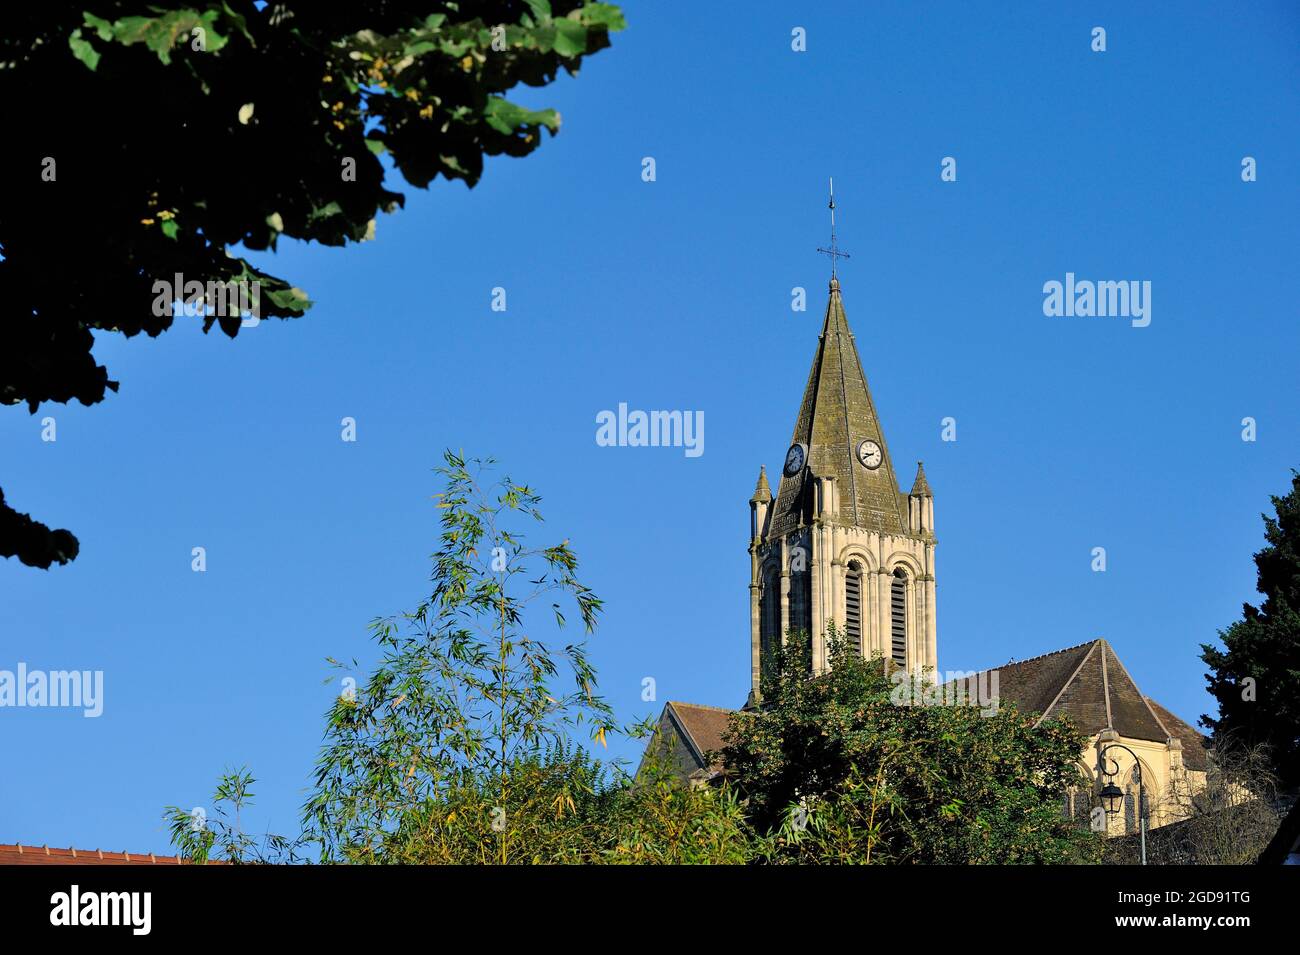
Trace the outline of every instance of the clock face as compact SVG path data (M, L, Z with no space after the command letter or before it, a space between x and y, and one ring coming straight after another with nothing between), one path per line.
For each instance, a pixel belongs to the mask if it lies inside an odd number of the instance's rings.
M857 447L857 458L867 468L873 470L879 467L883 461L883 453L879 444L872 440L865 440Z
M800 472L804 467L806 460L806 451L803 445L796 443L790 447L785 458L784 473L788 476L792 476Z

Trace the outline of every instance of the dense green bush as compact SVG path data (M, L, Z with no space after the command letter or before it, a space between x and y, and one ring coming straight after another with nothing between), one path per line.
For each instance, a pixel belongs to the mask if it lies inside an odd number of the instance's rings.
M1049 721L1035 728L1035 719L1004 705L991 714L974 705L899 704L902 672L892 679L883 661L864 659L832 630L827 636L831 666L826 673L813 676L807 637L792 634L763 684L763 707L734 721L723 752L729 783L746 802L750 823L762 834L755 856L770 862L878 863L1068 863L1097 861L1100 838L1066 821L1062 811L1066 791L1078 781L1077 763L1084 738L1066 723Z

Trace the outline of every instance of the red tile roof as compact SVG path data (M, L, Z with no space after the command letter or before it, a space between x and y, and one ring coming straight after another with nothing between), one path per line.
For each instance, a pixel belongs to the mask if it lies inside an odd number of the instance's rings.
M21 844L0 844L0 865L123 865L184 864L185 860L176 856L157 856L152 853L106 852L99 850L79 850L72 848L62 849L45 846L25 846Z

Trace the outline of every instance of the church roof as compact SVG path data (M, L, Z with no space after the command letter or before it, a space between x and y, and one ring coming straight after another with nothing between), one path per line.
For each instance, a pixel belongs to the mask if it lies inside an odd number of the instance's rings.
M1143 695L1107 640L1100 639L1037 657L993 668L998 674L997 696L1003 701L1015 703L1022 712L1039 714L1039 722L1063 715L1069 716L1077 728L1091 736L1109 728L1127 738L1165 742L1173 736L1182 742L1184 763L1191 769L1205 769L1205 736ZM978 675L958 681L966 683L968 692L973 691Z
M667 769L682 781L716 778L723 768L719 754L725 745L723 739L731 720L740 711L675 701L665 703L656 731L647 746L637 773L638 777L652 764Z
M833 476L837 484L840 521L901 536L907 532L906 498L899 490L889 453L842 303L838 280L832 277L827 310L791 441L807 448L807 465L793 475L782 473L769 533L778 537L811 520L813 476ZM871 439L881 447L882 464L870 470L858 462L856 450L862 441Z
M716 760L711 764L705 761L709 753L718 753L724 746L723 736L729 725L731 718L737 711L723 708L675 701L670 701L665 708L671 713L677 727L683 732L686 740L696 754L701 766L716 770L722 768Z

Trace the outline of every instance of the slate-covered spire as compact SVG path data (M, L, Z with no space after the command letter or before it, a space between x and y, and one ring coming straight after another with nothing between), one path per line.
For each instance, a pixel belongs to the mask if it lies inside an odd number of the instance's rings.
M926 497L934 497L926 477L923 466L923 462L918 461L918 467L917 472L911 492L911 496Z
M783 469L771 525L771 533L778 536L812 520L813 476L834 476L838 490L838 521L881 532L902 535L908 532L906 496L900 492L882 430L843 307L838 278L831 277L826 315L790 444L806 448L806 464L792 475ZM858 451L865 440L879 447L879 466L866 468L858 459Z

